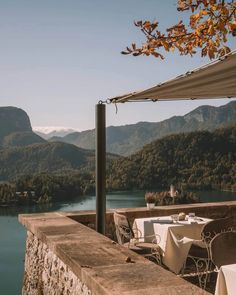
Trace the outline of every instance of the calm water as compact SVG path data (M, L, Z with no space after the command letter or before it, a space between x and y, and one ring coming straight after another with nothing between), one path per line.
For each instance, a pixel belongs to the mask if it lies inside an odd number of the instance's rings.
M0 208L0 294L7 295L16 295L21 294L21 289L23 273L26 232L25 228L18 222L17 216L21 213L31 213L51 211L66 211L89 210L95 210L95 196L90 196L92 197L80 198L69 203L64 202L56 203L51 206L47 205L41 206L28 207L24 206L16 208ZM133 192L131 193L116 193L107 195L107 208L117 208L140 207L145 206L144 196L144 192ZM236 200L236 193L226 192L199 192L198 194L202 202L213 201Z

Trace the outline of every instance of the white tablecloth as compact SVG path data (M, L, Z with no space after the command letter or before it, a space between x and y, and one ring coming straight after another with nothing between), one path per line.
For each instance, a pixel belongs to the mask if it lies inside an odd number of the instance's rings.
M175 273L179 273L183 266L185 262L190 248L192 244L195 240L201 240L201 232L203 225L207 222L211 220L209 219L202 218L194 223L190 224L186 221L175 223L167 223L171 222L171 218L166 216L162 217L143 218L135 219L133 226L134 232L138 229L139 234L143 237L140 241L151 242L153 238L147 236L154 235L160 235L160 241L159 245L163 253L162 252L163 257L162 261L169 269Z
M235 295L236 293L236 264L232 264L230 265L226 265L221 267L219 272L218 274L216 286L215 295Z

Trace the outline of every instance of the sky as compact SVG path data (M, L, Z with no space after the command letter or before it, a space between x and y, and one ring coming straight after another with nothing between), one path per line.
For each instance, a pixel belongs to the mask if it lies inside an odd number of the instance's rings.
M175 53L168 53L164 61L150 57L136 57L121 55L120 52L133 42L141 43L144 39L140 31L133 25L133 21L143 19L158 20L162 29L175 24L181 19L187 21L188 15L176 11L176 0L121 0L117 1L105 0L11 0L0 0L0 106L15 106L23 109L28 113L33 127L63 126L81 131L95 128L95 105L101 100L129 92L143 89L164 81L209 62L207 58L201 58L200 54L190 57L182 57ZM128 103L119 105L117 114L114 105L108 105L106 109L107 126L131 124L141 121L158 122L176 115L183 115L197 107L204 104L219 106L225 104L230 100L217 100L168 102L148 103ZM236 48L236 40L230 40L229 44L232 49Z

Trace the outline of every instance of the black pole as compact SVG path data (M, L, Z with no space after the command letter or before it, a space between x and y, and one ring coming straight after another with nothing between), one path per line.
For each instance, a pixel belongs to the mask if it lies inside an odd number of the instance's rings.
M97 232L102 233L100 234L105 234L105 228L106 206L106 190L105 192L106 184L106 119L106 112L105 105L100 103L96 105L96 228Z

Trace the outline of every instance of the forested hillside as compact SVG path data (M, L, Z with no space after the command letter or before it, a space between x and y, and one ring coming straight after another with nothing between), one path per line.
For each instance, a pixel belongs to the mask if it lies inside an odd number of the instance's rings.
M95 153L94 151L82 149L70 144L58 142L53 143L49 143L34 144L23 147L16 147L4 149L0 149L0 181L7 181L16 179L24 175L35 175L44 172L49 173L59 171L62 175L64 171L71 170L75 170L76 173L89 173L94 174L95 168ZM116 155L107 154L107 162L109 166L112 160L120 157Z
M171 183L177 186L183 185L192 189L223 189L236 191L236 124L230 127L219 129L213 132L201 131L171 135L155 141L147 145L140 151L128 157L121 157L111 154L107 154L107 191L140 189L149 190L162 187L166 189ZM49 143L31 131L31 126L27 115L21 110L17 111L20 115L10 127L1 126L0 165L0 204L13 204L23 202L33 203L38 202L46 202L50 199L67 198L94 193L95 189L95 155L94 150L86 150L71 144L60 142ZM152 132L149 123L144 127L146 123L134 124L131 129L125 130L125 126L118 128L115 132L111 126L108 132L109 144L115 143L119 139L122 148L129 149L129 145L124 144L122 137L127 131L132 133L130 144L138 146L139 140L145 138L144 143ZM211 122L225 122L232 120L234 112L234 107L231 111L227 106L235 104L233 102L221 108L226 108L228 112L222 111L220 118L218 108L214 116L212 110L202 107L185 116L189 126L198 122L206 122L206 118L213 118ZM178 127L182 119L175 117L166 123L161 121L162 126L172 124ZM15 108L8 110L11 114L15 112ZM34 192L35 196L31 198L30 191ZM17 195L15 191L20 191L22 195ZM209 130L213 128L208 121ZM88 134L92 135L93 131L91 129ZM27 198L24 197L27 191Z
M107 191L136 189L149 190L162 188L166 189L171 183L178 187L183 186L188 189L224 189L236 191L236 125L229 128L221 129L212 132L202 131L168 136L146 146L139 152L129 157L119 158L113 155L107 155ZM0 184L0 204L12 204L23 202L37 202L42 197L49 196L52 200L75 197L75 196L94 193L95 189L94 164L95 166L94 152L80 149L72 145L61 143L47 143L18 148L0 150L0 174L1 180L12 179L8 184ZM34 191L35 195L33 199L29 197L25 199L16 195L15 191L26 192Z
M120 159L114 162L111 168L107 180L109 190L149 189L163 186L167 187L171 184L184 184L192 188L203 188L232 189L236 190L236 125L231 127L217 130L211 133L206 131L187 133L172 135L156 141L146 146L139 152L131 156Z
M43 204L52 202L60 200L69 200L76 197L81 196L88 194L94 194L95 190L95 186L94 175L89 173L81 173L77 170L63 170L56 172L45 172L33 175L25 175L15 180L10 183L0 183L0 205L7 206L25 204L31 205L37 203Z
M46 172L31 176L29 175L22 177L15 182L15 186L17 191L34 191L36 196L42 196L46 194L54 200L64 199L64 200L73 198L79 196L93 193L94 195L95 189L95 181L94 174L86 173L81 173L75 170L66 170L50 173L46 173Z
M74 169L86 169L90 170L94 168L94 151L89 151L81 149L73 145L62 143L44 143L40 144L35 144L24 147L19 147L4 149L0 149L0 180L6 180L13 179L20 176L25 175L35 174L43 172L51 172L59 170Z
M12 133L4 137L3 141L2 142L2 146L3 148L27 146L36 143L41 143L46 142L46 141L36 134L30 131L28 132L20 132Z

